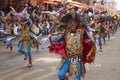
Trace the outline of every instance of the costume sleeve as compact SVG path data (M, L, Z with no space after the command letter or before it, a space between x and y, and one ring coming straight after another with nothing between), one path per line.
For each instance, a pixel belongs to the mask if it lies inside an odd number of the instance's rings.
M86 31L85 31L83 35L83 48L84 46L83 51L83 62L86 63L90 63L94 62L96 53L96 47L94 43L89 37Z
M50 38L50 44L49 51L52 53L54 53L63 57L66 58L66 54L65 43L65 37L61 37L60 39L60 36L57 36L58 40L56 38L55 41L56 39L55 43L52 39L54 39L54 37L52 38Z
M91 41L91 40L86 31L84 29L83 39L83 43L90 43Z

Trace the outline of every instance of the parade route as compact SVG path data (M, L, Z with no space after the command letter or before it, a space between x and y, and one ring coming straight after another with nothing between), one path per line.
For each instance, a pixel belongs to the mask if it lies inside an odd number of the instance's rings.
M49 51L45 49L40 49L39 53L38 51L37 53L35 49L32 49L33 63L33 67L29 68L28 69L26 61L23 60L24 56L24 55L17 52L17 41L16 41L12 43L14 44L14 45L13 49L14 47L13 53L9 53L9 51L4 45L0 44L0 80L58 80L57 76L57 72L56 67L57 65L60 61L61 60L60 57L53 54L49 54ZM106 45L103 45L103 52L97 52L96 59L94 63L95 64L88 65L87 63L86 67L87 71L85 78L85 80L119 80L120 78L119 73L120 75L120 57L120 46L119 48L120 42L120 31L118 31L113 38L112 36L110 41L109 42L108 40Z
M120 0L0 0L0 80L120 80L120 40Z

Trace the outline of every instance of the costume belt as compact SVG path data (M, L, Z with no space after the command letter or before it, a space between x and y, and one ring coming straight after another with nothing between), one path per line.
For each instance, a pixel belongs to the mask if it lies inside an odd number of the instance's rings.
M78 62L82 61L81 60L79 56L77 56L73 58L69 58L70 62L69 74L74 80L78 75Z

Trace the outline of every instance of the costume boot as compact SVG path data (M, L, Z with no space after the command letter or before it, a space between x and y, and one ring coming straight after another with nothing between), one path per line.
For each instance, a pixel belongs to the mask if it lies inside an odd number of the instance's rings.
M36 52L39 52L39 45L37 45L37 49Z
M24 52L25 58L24 56L24 60L27 60L27 56L26 52Z
M63 79L59 79L62 80L68 80L69 77L67 76Z
M29 58L29 62L28 67L32 67L32 60L33 59Z
M13 51L13 47L10 47L10 53L14 52Z

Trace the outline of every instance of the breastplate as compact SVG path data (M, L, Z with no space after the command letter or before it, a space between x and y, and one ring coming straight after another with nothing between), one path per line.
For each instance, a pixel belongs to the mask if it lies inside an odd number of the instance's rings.
M22 31L22 34L21 35L23 40L27 40L28 41L30 37L29 33L27 32L29 31Z
M77 33L73 33L67 32L66 37L66 50L68 55L73 56L80 55L82 52L82 45L81 41L82 33L80 32L83 32L79 29L75 32Z
M10 26L7 26L6 28L6 32L11 35L11 30Z

